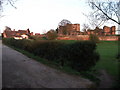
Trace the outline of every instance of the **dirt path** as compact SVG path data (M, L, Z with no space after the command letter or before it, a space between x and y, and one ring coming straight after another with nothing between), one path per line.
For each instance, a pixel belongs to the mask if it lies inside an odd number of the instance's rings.
M104 70L100 70L100 74L101 74L99 77L101 81L99 87L97 88L111 88L113 85L115 81L112 76L111 76Z
M61 72L57 70L44 65L34 60L29 58L22 54L4 45L3 44L2 60L3 64L2 62L3 70L2 68L3 73L2 77L3 81L2 82L2 86L6 88L44 88L42 87L47 88L86 88L94 84L90 81L86 79L81 78L81 77L69 75Z

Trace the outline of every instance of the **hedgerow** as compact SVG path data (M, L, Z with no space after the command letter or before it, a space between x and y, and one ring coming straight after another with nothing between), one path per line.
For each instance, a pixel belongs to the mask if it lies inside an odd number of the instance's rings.
M86 71L91 69L96 63L99 59L99 55L96 51L95 53L96 47L96 46L95 42L89 41L80 41L73 43L68 43L70 44L63 42L62 42L55 40L57 41L53 40L55 41L47 40L28 40L24 39L20 40L16 40L12 38L4 38L3 41L4 44L16 47L17 48L25 50L34 54L35 55L40 56L38 57L44 58L52 62L54 62L58 63L58 66L63 66L67 65L78 71Z
M89 40L93 42L98 43L100 41L97 35L93 34L90 34L89 36Z

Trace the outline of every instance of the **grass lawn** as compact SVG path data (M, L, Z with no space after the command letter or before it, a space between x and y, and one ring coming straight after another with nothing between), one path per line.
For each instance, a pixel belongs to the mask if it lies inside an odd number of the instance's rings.
M99 70L100 69L104 69L110 74L116 77L117 75L118 77L119 73L118 70L119 72L118 67L119 65L117 64L119 64L116 58L116 57L118 53L118 41L101 41L101 43L98 43L97 46L97 52L99 52L100 56L100 58L99 63L98 61L95 67L95 69Z

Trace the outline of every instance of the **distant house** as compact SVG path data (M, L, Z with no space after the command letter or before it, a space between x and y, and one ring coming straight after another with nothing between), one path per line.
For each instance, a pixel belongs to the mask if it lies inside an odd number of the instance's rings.
M19 31L11 30L4 30L3 35L4 38L9 38L22 39L28 39L31 34L29 29L25 30L17 30Z

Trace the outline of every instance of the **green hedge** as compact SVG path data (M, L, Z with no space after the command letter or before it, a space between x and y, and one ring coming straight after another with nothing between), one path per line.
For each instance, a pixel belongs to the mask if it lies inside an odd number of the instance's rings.
M73 43L69 43L69 44L64 42L56 41L43 40L39 41L22 39L23 40L16 40L12 38L4 38L3 41L3 43L8 45L13 46L17 48L25 50L34 54L35 55L39 56L48 60L52 62L56 62L59 66L62 66L67 65L78 71L83 71L90 70L96 63L99 59L99 54L95 52L96 48L96 44L94 42L88 41L80 41Z
M93 34L90 34L89 36L89 40L93 42L98 43L100 41L97 35Z
M75 69L79 71L85 70L89 70L92 66L94 66L99 59L99 55L96 51L95 53L96 45L94 42L87 41L83 41L81 42L77 42L70 45L69 52L70 57L68 58L71 62L71 66Z

